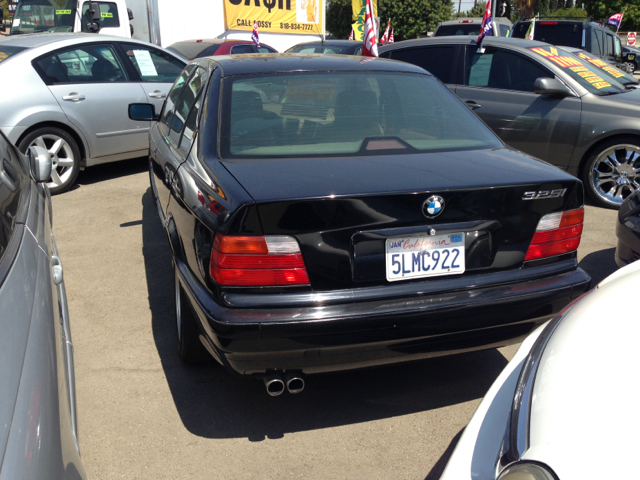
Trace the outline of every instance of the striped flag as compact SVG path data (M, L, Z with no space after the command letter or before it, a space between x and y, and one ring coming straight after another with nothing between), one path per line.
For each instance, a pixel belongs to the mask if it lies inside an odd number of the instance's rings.
M350 41L354 40L354 31L352 28L349 38Z
M388 43L394 43L394 32L392 28Z
M380 43L383 45L385 45L389 42L390 26L390 20L389 18L388 24L382 38L381 39Z
M371 57L378 57L377 41L374 24L373 10L371 0L366 0L366 10L364 31L362 56Z
M257 22L254 20L253 32L251 38L254 44L259 47L260 45L258 29Z

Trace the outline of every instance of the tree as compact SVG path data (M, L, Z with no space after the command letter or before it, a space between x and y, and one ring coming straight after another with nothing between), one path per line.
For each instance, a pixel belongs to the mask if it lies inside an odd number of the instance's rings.
M605 22L611 16L617 13L622 13L624 14L622 23L620 27L620 31L634 31L640 29L640 0L588 0L584 4L587 14L592 17L597 21ZM566 1L568 4L571 0Z
M468 16L471 17L483 17L485 9L486 9L486 2L478 2L472 9L468 11Z
M530 18L534 16L534 10L535 0L516 0L516 7L518 11L519 16L525 18Z
M341 38L348 38L352 27L352 0L333 0L327 5L326 16L326 30L336 37Z
M6 0L1 0L0 3L0 8L1 6L4 10L4 19L8 19L9 17L8 1Z

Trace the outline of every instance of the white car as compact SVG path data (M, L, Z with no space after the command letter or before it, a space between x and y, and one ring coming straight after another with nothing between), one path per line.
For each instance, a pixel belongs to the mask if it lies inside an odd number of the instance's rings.
M48 183L51 193L60 193L73 185L80 169L94 165L145 156L149 151L148 134L150 123L134 121L127 117L128 103L149 101L159 112L170 88L185 66L184 60L156 46L136 40L102 35L75 33L48 33L50 34L14 35L0 40L0 89L3 93L0 115L0 129L24 154L30 146L39 146L47 149L52 157L53 166L51 179Z
M640 260L617 271L567 307L556 317L536 330L526 339L513 359L493 384L464 431L440 480L464 479L485 480L552 480L637 478L637 470L634 460L640 446L637 433L640 428L640 417L635 410L637 406L637 373L640 368L640 357L637 347L640 336L640 317L635 307L626 307L623 299L631 299L638 295L640 283Z

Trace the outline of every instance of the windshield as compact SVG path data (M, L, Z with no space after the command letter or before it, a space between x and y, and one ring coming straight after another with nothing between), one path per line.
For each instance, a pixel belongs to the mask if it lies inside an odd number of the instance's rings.
M624 85L638 84L638 80L632 76L596 57L584 51L577 51L572 54L583 60L586 60L590 65L588 66L595 66L601 70L601 75L608 80L612 77L615 80Z
M5 60L15 54L27 49L27 47L25 47L9 46L0 44L0 62L4 61Z
M479 35L481 23L476 24L467 24L447 25L443 25L438 28L433 36L443 36L466 35L475 36Z
M225 95L222 105L221 153L224 159L236 158L350 156L396 155L435 151L470 150L502 147L502 143L494 135L477 117L433 77L424 74L369 72L342 72L284 73L265 75L246 75L225 79L223 88L232 95Z
M76 0L20 0L16 8L13 22L11 30L11 34L15 34L45 32L72 32L74 24L76 12Z
M537 40L555 45L572 47L583 48L583 29L582 22L572 23L566 23L555 21L537 21L535 25L534 34L534 40ZM529 21L518 22L517 26L512 33L512 36L518 38L525 38L527 32L531 22Z
M562 71L576 81L589 92L598 95L605 95L625 92L626 88L611 76L606 74L601 76L600 69L583 58L579 58L564 50L556 48L552 46L546 47L535 47L528 49L534 53L543 57L553 62L562 69ZM607 64L598 59L606 66Z

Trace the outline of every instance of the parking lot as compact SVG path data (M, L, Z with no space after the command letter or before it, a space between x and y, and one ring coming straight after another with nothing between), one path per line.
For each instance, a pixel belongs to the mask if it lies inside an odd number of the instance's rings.
M262 382L235 378L213 363L196 367L185 367L175 353L170 251L151 196L145 158L95 167L80 174L77 187L54 198L54 232L63 263L72 323L81 450L88 478L252 478L438 479L460 434L492 382L515 352L518 346L359 372L309 377L303 394L268 397ZM586 206L585 229L578 255L581 265L597 282L617 269L614 260L616 211Z

